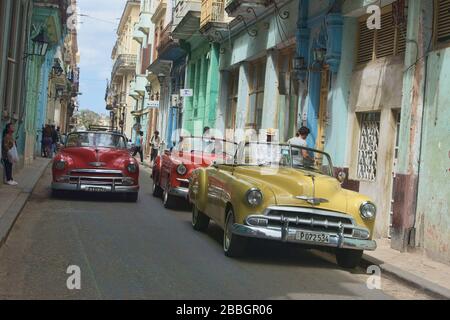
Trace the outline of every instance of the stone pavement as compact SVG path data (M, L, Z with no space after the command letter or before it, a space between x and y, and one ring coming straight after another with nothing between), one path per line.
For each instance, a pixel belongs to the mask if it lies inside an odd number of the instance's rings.
M46 158L36 158L31 165L26 166L18 172L14 172L14 179L20 184L17 186L9 186L2 184L0 186L0 247L6 239L16 220L32 192L36 184L49 164L51 160ZM4 169L0 166L2 171Z
M418 252L413 253L407 252L402 253L391 248L388 240L383 239L377 240L378 248L373 252L365 252L363 258L366 264L378 265L382 271L402 280L408 283L431 293L445 299L450 299L450 266L445 264L434 261L427 257L423 254Z

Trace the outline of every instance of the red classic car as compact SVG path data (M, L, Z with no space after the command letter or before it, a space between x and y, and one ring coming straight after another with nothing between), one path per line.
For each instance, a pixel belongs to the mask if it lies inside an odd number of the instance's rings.
M127 142L125 138L122 134L110 132L102 132L89 131L70 133L60 151L55 157L53 161L53 171L52 191L55 196L59 195L65 191L100 192L123 193L129 201L136 202L138 198L139 186L139 167L138 163L130 154L127 149Z
M152 171L153 187L153 194L156 198L162 196L164 207L171 208L175 206L175 204L181 200L187 201L189 182L192 171L199 167L207 167L214 161L230 159L234 156L235 144L220 139L200 137L184 137L180 141L171 151L167 150L160 156L155 159Z

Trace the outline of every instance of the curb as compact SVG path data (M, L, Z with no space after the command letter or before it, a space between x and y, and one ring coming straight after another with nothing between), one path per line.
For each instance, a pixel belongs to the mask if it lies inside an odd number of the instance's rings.
M438 298L443 299L450 299L450 290L439 285L435 283L420 277L416 275L380 260L370 256L364 254L362 258L362 262L365 266L372 265L377 265L384 272L407 284L422 290Z
M36 170L40 170L36 176L34 177L35 179L30 186L25 188L19 193L14 201L1 218L0 221L0 249L6 241L14 225L21 213L31 195L35 188L38 182L41 178L47 168L50 161L44 165L40 167L36 168Z

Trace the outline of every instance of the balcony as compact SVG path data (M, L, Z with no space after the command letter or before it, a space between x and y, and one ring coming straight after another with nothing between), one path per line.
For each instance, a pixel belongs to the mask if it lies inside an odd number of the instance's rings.
M134 40L141 44L143 43L145 36L145 34L143 32L139 30L139 25L137 22L134 26L133 36L133 40Z
M140 97L142 97L144 96L146 91L147 79L145 75L139 75L141 74L135 76L135 86L134 90L138 93Z
M167 6L166 0L159 0L158 3L158 4L151 18L151 22L156 25L157 24L159 20L163 18L165 14Z
M230 17L235 17L239 15L245 17L250 16L254 18L254 12L257 16L262 11L269 5L272 3L272 0L226 0L225 10Z
M158 45L156 49L157 49L158 53L158 57L164 57L165 53L166 52L167 52L171 49L177 47L179 47L179 43L178 39L174 39L172 36L172 26L173 26L170 22L165 28L160 35L160 40Z
M201 7L200 32L205 35L209 35L214 33L222 31L227 30L227 24L230 19L229 19L224 10L225 0L202 0Z
M136 81L134 80L133 79L130 83L129 94L133 99L138 100L139 98L139 94L136 90Z
M150 29L152 25L152 23L151 19L152 15L148 12L143 12L140 14L140 18L138 24L138 30L142 32L147 35L150 33Z
M189 0L187 1L179 0L174 10L174 19L173 23L174 27L173 32L173 38L185 40L189 38L198 31L200 22L201 2L200 0Z
M130 72L134 72L136 67L137 57L136 55L130 54L120 54L117 58L114 64L112 74L112 78L114 78L119 75L123 75L125 73Z

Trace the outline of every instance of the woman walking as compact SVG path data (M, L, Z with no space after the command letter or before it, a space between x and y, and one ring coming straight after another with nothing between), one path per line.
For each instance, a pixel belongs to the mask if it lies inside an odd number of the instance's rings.
M11 149L16 146L13 134L14 134L14 127L12 123L8 123L3 131L2 140L2 156L1 160L5 170L5 176L6 184L13 186L19 184L13 180L12 172L13 170L13 162L9 159L8 154Z

